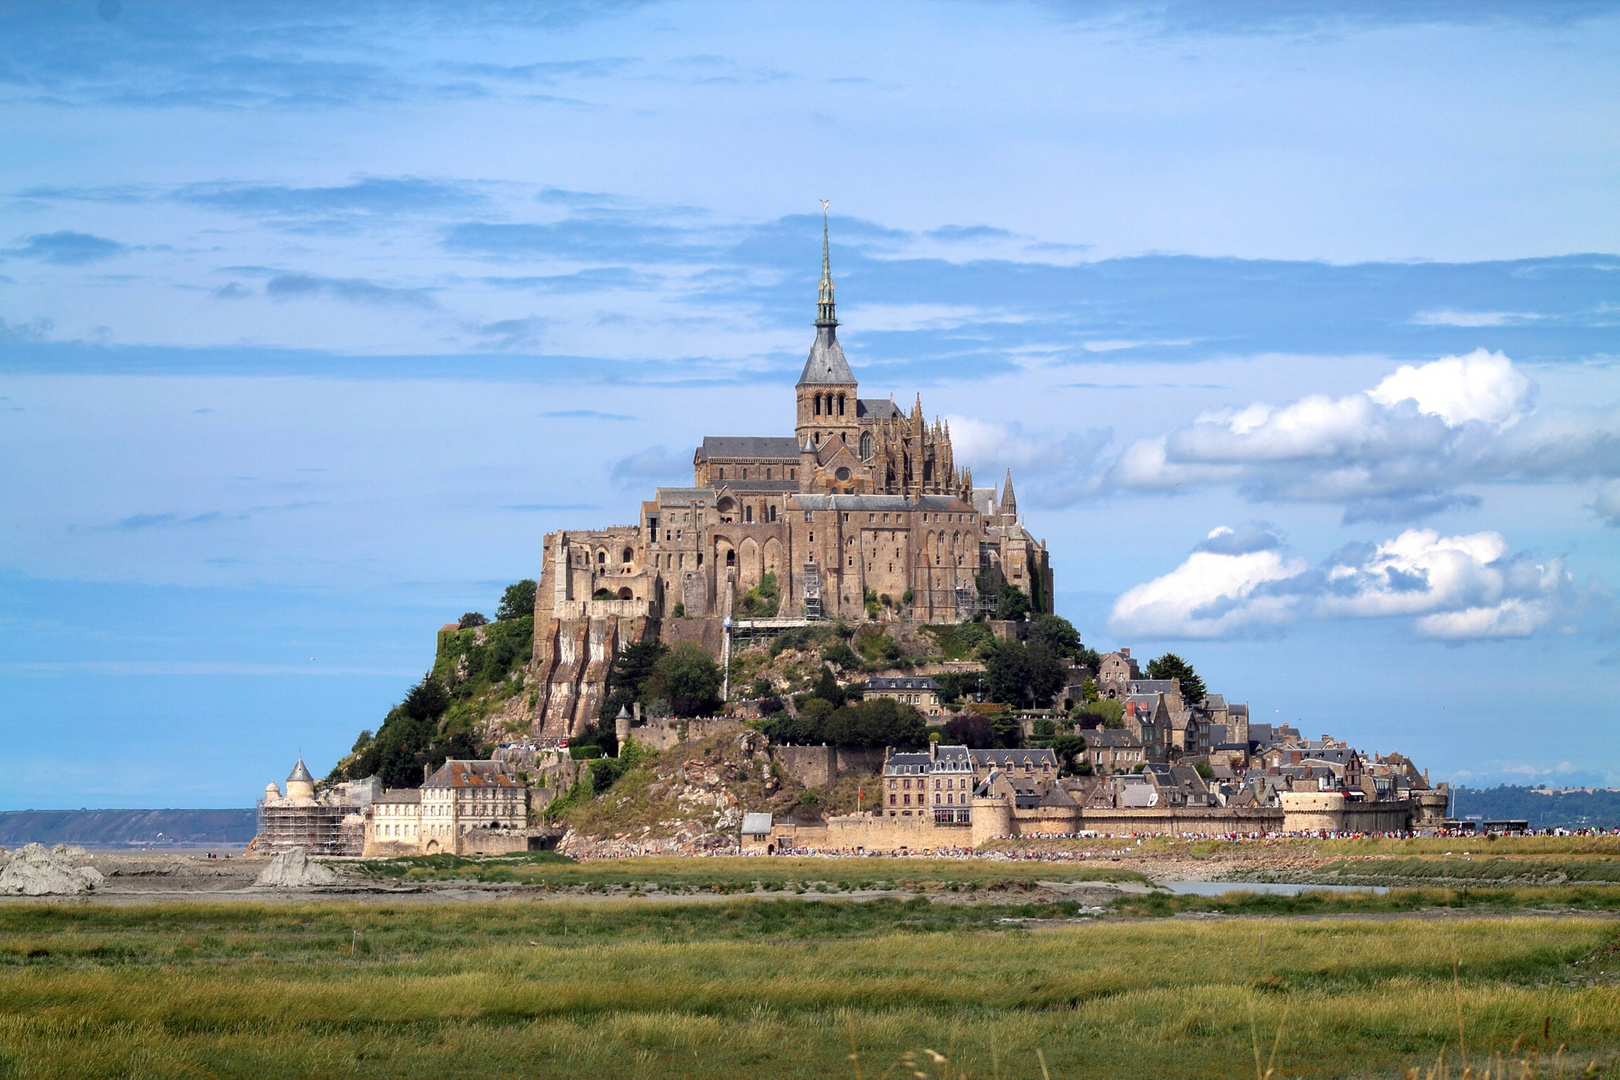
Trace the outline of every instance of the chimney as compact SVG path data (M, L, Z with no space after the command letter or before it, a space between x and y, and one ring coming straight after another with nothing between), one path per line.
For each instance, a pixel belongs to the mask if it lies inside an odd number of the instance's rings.
M1131 651L1129 647L1121 647L1118 651L1123 658L1130 658Z

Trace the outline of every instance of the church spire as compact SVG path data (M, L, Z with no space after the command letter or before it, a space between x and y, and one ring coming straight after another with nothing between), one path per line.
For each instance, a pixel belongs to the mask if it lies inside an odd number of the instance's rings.
M1017 510L1011 475L1009 467L1006 475L1004 491L1000 506L1001 513L1010 517L1015 517Z
M828 233L828 200L821 200L824 213L823 261L818 294L817 316L815 325L819 327L830 327L838 325L835 315L834 287L830 269L830 257Z

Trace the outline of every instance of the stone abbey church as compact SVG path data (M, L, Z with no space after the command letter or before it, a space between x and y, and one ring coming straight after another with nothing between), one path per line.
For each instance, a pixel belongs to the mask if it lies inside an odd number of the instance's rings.
M535 699L534 733L547 741L568 738L596 719L611 656L622 644L652 638L698 641L717 651L738 599L773 574L780 599L774 625L826 619L864 620L870 597L886 597L884 616L927 624L971 620L1008 582L1029 594L1033 611L1052 611L1052 572L1044 542L1034 539L1019 520L1010 472L1003 489L974 487L970 468L957 468L947 424L925 421L919 396L908 414L888 398L863 398L838 339L826 225L814 342L795 389L795 426L793 436L707 436L694 453L692 486L661 489L641 506L639 523L593 531L560 531L546 536L536 607L534 662L542 685Z

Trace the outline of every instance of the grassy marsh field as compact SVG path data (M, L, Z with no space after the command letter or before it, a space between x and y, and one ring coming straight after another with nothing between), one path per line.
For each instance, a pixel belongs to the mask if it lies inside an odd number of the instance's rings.
M1620 923L1588 916L1440 919L1380 915L1379 898L1334 897L1334 906L1379 917L1304 919L1118 919L1071 922L1072 905L934 904L923 898L869 902L740 899L710 903L518 901L436 905L191 903L120 908L86 903L0 905L0 1076L747 1077L876 1077L924 1047L948 1056L950 1075L1040 1077L1039 1048L1054 1077L1253 1076L1250 1015L1265 1047L1287 1010L1277 1063L1278 1076L1401 1076L1405 1067L1431 1065L1444 1044L1456 1055L1459 1008L1471 1055L1549 1041L1582 1065L1620 1043ZM939 1067L925 1054L916 1059L931 1076Z
M1039 881L1148 883L1149 878L1136 871L1112 866L1105 860L1098 863L1058 863L936 858L848 858L642 857L576 862L552 853L541 852L473 859L447 855L342 861L333 864L375 880L404 882L465 880L591 890L653 888L668 892L747 893L757 891L850 891L932 889L1000 892Z

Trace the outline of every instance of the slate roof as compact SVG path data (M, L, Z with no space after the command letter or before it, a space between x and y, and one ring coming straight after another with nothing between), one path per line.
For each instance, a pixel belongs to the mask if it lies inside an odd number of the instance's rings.
M710 436L706 436L696 451L696 460L706 461L712 458L784 459L797 460L800 451L795 437Z
M656 499L659 506L689 506L699 499L711 503L715 495L714 489L686 487L682 488L657 488Z
M1040 769L1044 764L1056 770L1059 766L1055 753L1050 749L976 749L968 751L977 767L1023 768L1026 758L1033 768Z
M943 688L934 679L923 677L880 677L869 679L866 685L868 690L917 690L938 691Z
M1141 740L1130 731L1122 729L1099 729L1085 736L1088 748L1109 749L1135 749L1143 747Z
M888 775L909 775L928 774L932 763L930 754L922 752L903 752L891 754L885 766L884 773Z
M295 782L299 781L308 782L313 782L313 778L306 766L302 758L299 758L294 769L288 778L288 782Z
M818 326L816 337L797 385L838 384L852 384L856 382L832 326Z
M903 418L905 414L893 401L886 399L857 399L857 417L872 417L878 419L896 419Z
M1166 695L1177 692L1174 680L1134 679L1127 681L1127 691L1133 694L1150 694L1161 693Z
M856 512L886 511L973 512L974 508L954 496L938 495L922 495L911 501L902 496L886 495L829 495L801 494L792 497L794 506L802 510L835 510Z
M421 802L421 790L414 788L404 788L402 789L389 789L374 797L372 803L401 804L412 804Z
M769 835L773 822L771 813L766 812L745 812L741 829L742 835L755 836Z

